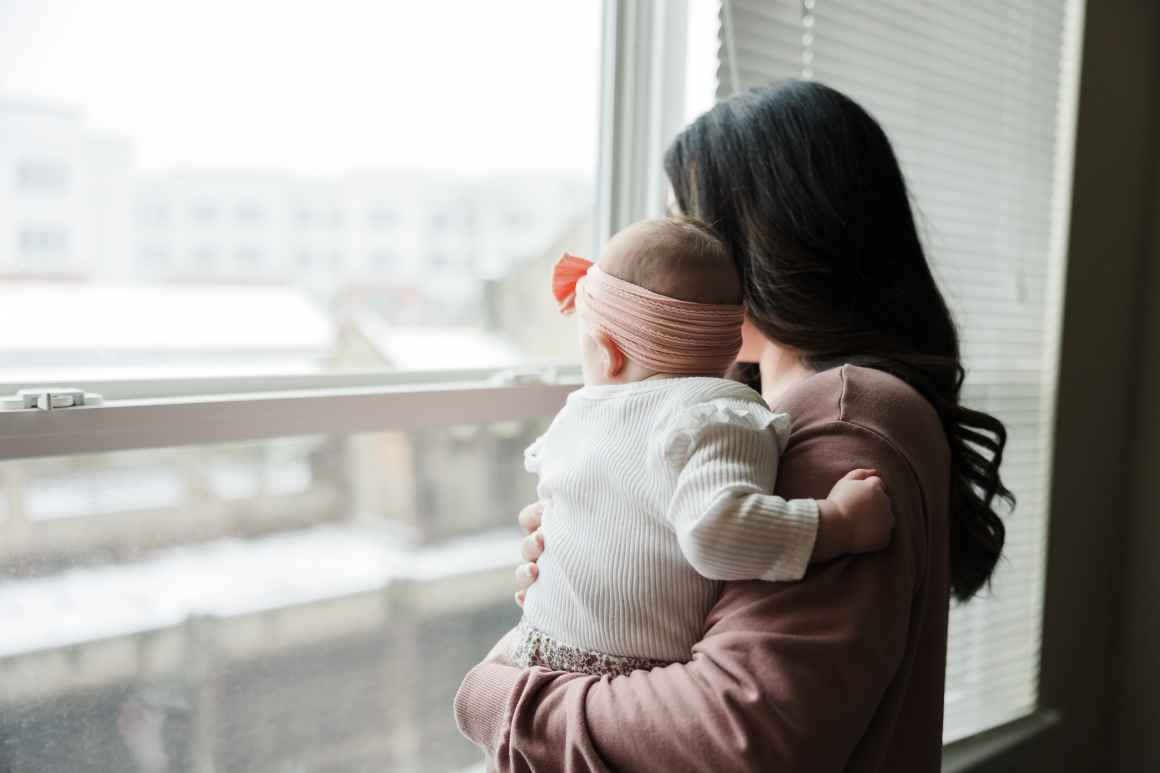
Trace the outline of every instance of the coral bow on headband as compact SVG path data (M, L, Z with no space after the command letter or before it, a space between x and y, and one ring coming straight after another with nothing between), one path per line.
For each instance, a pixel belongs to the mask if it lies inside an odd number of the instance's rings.
M559 305L561 313L566 315L572 313L575 309L576 287L579 280L584 277L592 266L594 262L565 252L555 265L552 278L552 292Z

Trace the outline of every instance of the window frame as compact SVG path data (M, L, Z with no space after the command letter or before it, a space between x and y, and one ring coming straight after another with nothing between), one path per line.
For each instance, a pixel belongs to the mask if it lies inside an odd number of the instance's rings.
M351 373L132 380L94 380L0 383L0 396L25 388L77 387L103 395L104 404L48 411L34 409L0 411L0 460L255 440L307 434L344 434L538 418L552 415L580 382L577 366L559 368L495 369L401 372L376 371ZM603 0L602 64L595 208L597 245L628 223L665 212L667 189L661 162L668 141L684 124L685 79L688 0ZM1058 724L1059 714L1041 707L1032 714L944 746L943 770L958 772L983 767ZM1083 27L1082 3L1078 26Z

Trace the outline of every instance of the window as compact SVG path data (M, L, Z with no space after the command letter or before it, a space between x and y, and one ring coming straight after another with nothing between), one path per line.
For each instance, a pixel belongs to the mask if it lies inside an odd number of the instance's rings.
M190 215L191 219L195 224L203 226L209 225L215 222L218 216L218 211L216 206L212 202L202 202L194 203L190 210Z
M169 212L168 208L165 204L158 202L146 202L140 207L138 215L140 224L147 227L163 227L169 225Z
M195 273L210 274L217 270L218 248L211 244L200 244L195 246L191 254L191 259L192 269Z
M18 236L18 245L19 253L24 257L30 259L42 258L49 259L58 259L68 256L70 247L69 242L69 234L65 228L54 226L28 226L20 229ZM30 266L34 273L40 264L30 262L26 264Z
M262 252L257 246L241 246L236 250L235 255L237 264L240 269L253 271L262 268Z
M368 224L376 228L384 228L392 226L397 222L398 218L394 211L385 207L377 207L370 210L367 215Z
M258 205L251 203L238 205L235 214L238 224L248 226L258 225L264 221L264 213Z
M946 691L945 738L952 741L1027 714L1035 709L1043 593L1050 437L1055 391L1060 281L1069 193L1077 3L1064 0L997 7L983 4L869 4L848 0L804 0L800 2L725 1L721 21L722 58L719 69L720 95L782 77L816 78L851 95L879 119L892 141L906 175L925 235L927 255L960 327L967 376L962 399L967 404L995 414L1008 426L1009 440L1003 466L1004 480L1018 498L1017 510L1007 518L1007 545L990 593L952 611Z
M313 224L316 214L309 209L304 207L299 207L294 212L294 221L296 225L302 228L306 228Z
M160 244L147 244L140 249L139 254L141 265L141 269L146 272L158 269L168 269L168 264L171 258L171 251L167 246Z
M954 295L973 372L968 398L1011 422L1010 478L1021 498L1009 561L990 600L955 612L947 701L948 739L1001 722L1033 707L1045 505L1042 433L1050 420L1052 376L1052 313L1065 176L1048 163L1066 144L1066 71L1052 79L1070 39L1061 1L1033 11L1004 9L999 19L956 8L953 24L927 8L905 13L895 4L853 14L853 3L740 1L719 3L576 3L569 0L371 4L341 14L317 5L114 0L119 12L29 2L0 13L34 16L35 24L0 24L0 88L61 102L53 124L83 155L100 143L74 115L82 110L137 163L102 164L102 206L76 211L46 199L80 265L83 281L35 282L36 262L0 279L0 314L22 332L0 346L0 395L35 384L85 387L105 396L100 408L0 412L0 739L12 773L29 771L471 769L479 758L450 722L450 699L461 675L516 619L510 576L515 557L514 513L535 495L520 454L576 385L574 330L545 291L547 271L562 250L588 255L599 237L665 206L660 152L683 122L711 104L716 65L723 88L808 71L845 89L880 115L897 146L931 229L931 255ZM987 99L956 101L915 77L973 96L980 87L951 73L957 57L980 58L994 77ZM14 138L20 158L45 158L47 140L37 133ZM959 122L974 121L971 138L951 134L956 154L934 155ZM965 245L968 229L994 235L983 245ZM1019 319L1017 337L986 321ZM1025 134L1036 142L1022 155L1010 144ZM1026 63L1013 55L1026 42L1037 52ZM1001 167L980 148L1004 151Z
M46 193L61 193L67 191L69 184L69 174L67 166L58 162L43 160L28 160L17 163L15 174L15 185L17 192L41 194Z
M459 202L457 208L435 214L430 220L430 233L433 238L441 238L445 237L460 238L469 236L475 225L475 210L476 202ZM507 225L515 230L529 228L532 224L525 219L520 221L509 221Z
M395 255L388 251L378 251L368 255L368 265L371 270L375 272L388 272L393 269L397 260Z

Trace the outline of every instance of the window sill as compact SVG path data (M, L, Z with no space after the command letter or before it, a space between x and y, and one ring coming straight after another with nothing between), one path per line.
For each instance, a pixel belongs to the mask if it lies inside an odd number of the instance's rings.
M1059 712L1049 709L1041 709L1029 715L976 735L953 742L944 747L941 771L945 773L969 773L986 771L989 764L997 764L1001 758L1027 743L1039 738L1059 724L1061 718Z

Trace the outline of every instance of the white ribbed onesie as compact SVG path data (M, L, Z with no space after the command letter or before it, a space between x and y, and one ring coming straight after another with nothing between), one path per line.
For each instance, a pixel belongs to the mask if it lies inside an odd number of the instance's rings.
M586 386L572 393L546 433L525 450L526 469L539 475L538 495L545 504L542 525L546 548L538 563L540 576L527 593L520 636L512 655L517 664L596 673L616 673L665 662L687 660L725 580L760 579L775 581L800 579L807 569L817 532L818 510L813 499L788 501L772 495L779 456L789 432L790 416L770 411L758 393L731 380L703 377L669 377L624 384Z

